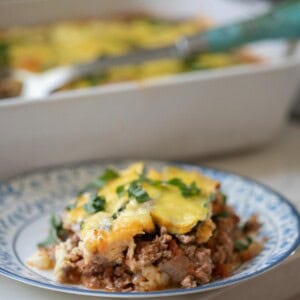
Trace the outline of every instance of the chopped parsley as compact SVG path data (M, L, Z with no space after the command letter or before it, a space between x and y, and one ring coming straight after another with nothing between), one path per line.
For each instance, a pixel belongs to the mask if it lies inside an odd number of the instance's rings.
M101 188L108 182L119 177L119 173L116 171L110 168L107 168L103 173L103 174L93 181L88 184L83 190L79 192L79 196L80 195L86 192L100 189Z
M173 178L167 181L155 180L145 177L143 176L144 175L140 176L139 181L140 181L148 183L153 186L158 187L167 185L171 185L177 187L180 191L183 197L187 198L199 195L201 191L197 186L195 182L193 182L189 185L184 183L180 178Z
M112 218L113 220L117 219L118 215L123 211L125 210L127 205L128 205L129 201L125 202L121 207L119 207L117 211L112 214Z
M142 203L147 201L150 200L150 197L148 193L142 188L141 184L137 181L132 181L134 182L131 182L128 189L128 193L129 197L133 197L135 198L137 202Z
M102 181L107 182L111 180L115 179L119 177L119 173L113 169L109 168L105 170L103 174L99 177Z
M148 178L143 175L141 175L139 179L140 182L144 182L149 184L155 187L160 187L167 184L165 183L167 182L159 180L155 180Z
M116 188L116 192L120 198L121 197L125 194L125 186L123 185L121 185Z
M148 193L142 188L141 183L147 183L155 187L160 187L170 185L177 187L180 191L183 197L187 198L199 195L201 191L197 186L195 182L193 182L189 185L184 183L180 178L174 178L167 181L155 180L146 177L142 174L138 179L131 182L128 189L128 193L130 197L136 197L137 201L141 203L150 200ZM117 187L116 192L120 197L124 195L125 191L125 185Z
M90 214L92 214L96 213L105 209L106 201L104 197L96 194L92 194L94 195L91 195L87 203L83 206L86 212Z
M42 242L38 244L38 247L42 247L45 248L58 243L61 238L65 236L66 232L64 228L63 229L63 224L60 218L54 214L52 214L50 220L50 225L48 237Z
M191 197L196 196L200 194L201 190L197 187L195 182L193 182L189 185L185 184L181 179L177 178L173 178L173 179L167 181L167 184L175 186L179 189L183 197L188 198L186 197Z
M135 180L130 183L128 188L126 192L125 185L118 186L116 189L116 193L117 193L119 197L121 197L127 192L129 197L131 198L135 198L137 202L142 203L147 201L150 200L150 197L148 193L143 188L141 184L144 180L138 179L139 180Z
M245 242L241 241L238 240L234 241L234 250L240 252L240 251L244 251L247 250L252 243L252 241L253 241L251 237L247 237L247 240Z

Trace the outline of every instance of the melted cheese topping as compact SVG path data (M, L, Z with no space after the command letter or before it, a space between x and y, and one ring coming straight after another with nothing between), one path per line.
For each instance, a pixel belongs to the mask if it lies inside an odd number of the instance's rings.
M211 213L210 196L216 192L219 186L219 183L196 172L191 172L174 167L165 169L160 172L153 169L148 170L145 174L146 178L163 182L176 178L181 180L184 184L189 185L194 182L200 190L199 195L188 197L184 197L178 187L167 184L154 185L146 181L141 182L141 188L149 194L149 200L143 203L139 203L134 197L129 197L127 190L131 182L138 179L143 172L144 168L144 163L137 163L130 166L125 170L119 172L119 176L105 184L102 188L98 190L98 195L106 198L106 203L105 210L92 214L88 214L84 208L84 204L89 200L89 193L80 196L75 200L76 206L71 210L66 212L64 218L64 224L73 225L80 222L81 226L79 234L85 250L91 253L100 253L107 259L111 261L115 260L118 256L129 244L135 235L154 232L156 226L160 227L162 226L166 227L167 231L174 234L184 234L190 231L199 221L203 221L209 219ZM120 186L124 186L125 192L121 196L117 194L116 189Z
M144 167L143 163L137 163L132 165L128 168L120 172L120 176L114 180L106 184L103 188L98 191L98 195L105 197L106 201L106 207L105 211L111 215L115 212L127 201L127 197L119 197L116 191L117 187L119 186L128 184L134 180L138 179L139 176L142 172ZM84 205L88 202L90 194L85 192L84 194L72 200L77 204L75 208L69 211L65 212L64 219L64 224L70 227L75 224L82 222L86 217L89 221L89 217L88 213L84 209Z

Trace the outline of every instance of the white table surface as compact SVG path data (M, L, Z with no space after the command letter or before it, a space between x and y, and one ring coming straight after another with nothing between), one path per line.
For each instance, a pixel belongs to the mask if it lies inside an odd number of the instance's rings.
M239 154L229 155L225 157L200 161L204 164L240 173L256 179L272 187L287 197L300 209L300 123L298 124L292 124L287 127L279 138L263 148ZM279 267L255 278L247 281L240 284L203 294L199 294L181 297L172 297L172 300L187 299L193 300L197 299L210 300L216 299L233 300L253 299L257 300L264 299L300 299L300 252L298 251ZM0 300L38 300L42 299L49 300L87 300L93 298L87 297L70 295L48 291L25 285L0 276Z

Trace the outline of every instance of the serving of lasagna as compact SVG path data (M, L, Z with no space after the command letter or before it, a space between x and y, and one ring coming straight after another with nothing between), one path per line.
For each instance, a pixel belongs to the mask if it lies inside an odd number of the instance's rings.
M123 170L107 169L97 178L82 189L66 208L60 217L53 215L50 223L49 237L38 245L38 251L29 258L28 265L40 269L53 269L56 280L61 283L82 284L87 288L111 291L152 291L173 288L189 288L208 283L213 280L229 276L244 262L256 256L262 249L262 244L256 240L256 234L259 229L259 223L254 215L242 225L232 206L227 205L226 195L220 190L220 183L197 172L170 166L160 170L145 167L140 161Z

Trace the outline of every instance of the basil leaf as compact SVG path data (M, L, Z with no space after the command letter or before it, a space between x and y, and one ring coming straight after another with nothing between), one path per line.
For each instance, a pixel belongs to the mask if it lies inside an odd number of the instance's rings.
M137 202L142 203L147 201L150 200L150 196L149 195L142 187L137 181L132 181L134 182L131 182L128 189L128 193L129 197L133 197L135 198Z
M181 192L182 196L186 198L196 196L200 194L200 189L197 187L195 182L193 182L189 185L185 184L181 179L177 178L173 178L173 179L167 181L167 185L168 184L178 187Z
M87 203L83 206L86 212L90 214L93 214L97 212L102 211L105 209L106 201L104 197L102 196L96 195L98 194L94 194L92 195L91 195Z
M48 237L42 242L38 244L38 247L42 247L45 248L58 243L62 236L65 235L65 230L63 229L63 225L61 219L54 214L52 214L50 218L50 225Z
M116 171L110 168L107 168L103 173L103 174L93 181L88 184L83 190L78 193L79 196L86 192L100 189L101 188L108 182L119 177L119 173Z

